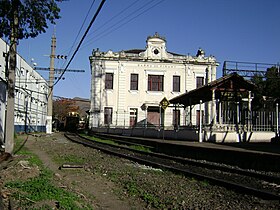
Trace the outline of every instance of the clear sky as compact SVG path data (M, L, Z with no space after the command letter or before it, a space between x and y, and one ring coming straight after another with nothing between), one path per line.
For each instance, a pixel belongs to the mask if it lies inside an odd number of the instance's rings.
M102 51L112 50L117 51L131 49L145 49L147 36L152 35L156 32L167 39L167 50L175 53L195 55L199 47L205 50L206 56L214 55L220 64L217 73L217 78L222 77L222 65L225 60L275 64L280 62L280 0L274 0L186 0L107 0L77 54L68 69L84 69L86 73L73 73L69 72L64 75L65 79L60 81L54 88L54 95L69 98L77 97L90 98L90 82L91 76L89 58L93 49L98 48ZM56 55L67 55L71 57L95 12L101 0L69 0L59 3L61 10L61 17L55 27L57 40ZM49 67L50 61L49 55L51 51L51 37L55 29L51 24L46 32L33 39L19 41L18 51L30 64L32 57L39 67ZM68 61L56 59L55 68L64 68ZM38 71L42 75L48 80L48 72ZM78 40L74 43L76 36Z

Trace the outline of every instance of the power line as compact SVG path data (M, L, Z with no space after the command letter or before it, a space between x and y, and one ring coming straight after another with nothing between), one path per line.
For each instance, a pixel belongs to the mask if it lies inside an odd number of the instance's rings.
M85 72L85 70L75 69L67 69L66 71L69 72ZM34 70L39 70L50 71L50 68L40 67L35 67ZM65 71L65 70L66 69L56 68L54 70L55 72L59 72L60 74L61 71Z
M152 0L137 8L127 15L115 23L113 25L106 28L102 31L94 35L96 36L88 40L84 47L86 47L90 45L93 42L100 39L100 37L104 38L103 37L110 34L112 32L116 30L112 29L113 28L122 22L126 20L131 16L135 15L136 14L144 8L148 6L150 4L156 1L157 0ZM130 8L130 5L123 10L108 21L104 24L108 24L106 23L111 22L110 20L111 20L118 16L124 11L128 8ZM102 26L96 30L96 31L100 30L103 26ZM121 25L122 26L126 24L126 22ZM133 2L133 6L134 4L136 2ZM110 32L107 32L108 31Z
M105 37L106 36L127 24L128 23L140 16L148 11L161 3L166 0L162 0L157 2L146 9L138 14L136 13L138 12L144 8L148 5L154 2L154 0L151 1L130 13L130 14L126 16L116 23L111 27L109 27L98 34L97 35L97 36L92 38L89 40L88 40L87 44L83 46L83 48L88 46L93 42ZM131 18L127 20L128 16L129 17L133 15L136 15ZM121 24L124 20L125 22ZM125 21L126 20L128 21ZM121 25L118 25L119 24Z
M102 8L106 0L102 0L102 1L99 6L97 10L88 27L79 43L76 49L71 58L66 66L64 70L58 79L54 84L53 86L55 86L60 80L66 71L72 61L77 53L80 47L86 36L92 25Z
M69 56L73 49L75 44L76 44L78 38L85 24L86 20L87 20L91 10L95 2L95 0L93 0L91 5L86 15L80 28L78 33L77 34L75 39L68 53L68 57ZM73 84L77 87L75 88L79 88L79 86L76 86L77 81L76 83L75 80L76 79L75 76L73 80L72 79L71 74L69 77L70 81L71 79L73 82ZM63 66L65 65L66 61L66 59L62 65ZM68 69L67 71L69 71Z
M133 2L128 6L115 15L110 18L109 20L102 24L102 26L101 26L94 31L94 32L89 34L90 37L93 33L96 34L96 32L103 28L105 26L109 23L116 19L116 17L117 17L119 16L131 7L136 4L139 0L137 0ZM153 1L155 0L151 0Z
M83 28L86 21L93 6L95 2L95 0L93 0L93 1L86 15L80 28L71 47L69 51L68 56L69 56L72 51L77 40L82 30L82 28ZM66 60L65 60L62 66L64 66L64 65L66 62Z
M114 19L120 15L128 9L134 5L135 5L136 1L137 2L141 0L137 0L133 2L130 5L124 9L109 19L109 20L102 24L102 26L101 26L94 31L95 35L97 31L98 31L109 23ZM78 35L77 35L75 40L71 48L70 48L68 56L69 56L70 52L71 52L74 45L77 39ZM84 25L84 23L88 15L87 15L82 25ZM87 36L90 36L94 33L91 33ZM77 34L79 34L83 26L80 29L79 33ZM91 9L91 7L88 12L89 13ZM62 66L64 65L66 61L65 61L63 65ZM91 6L92 8L93 3ZM86 43L89 42L88 40ZM139 9L135 10L138 11L138 10ZM151 0L153 1L155 0ZM65 51L67 51L66 49Z

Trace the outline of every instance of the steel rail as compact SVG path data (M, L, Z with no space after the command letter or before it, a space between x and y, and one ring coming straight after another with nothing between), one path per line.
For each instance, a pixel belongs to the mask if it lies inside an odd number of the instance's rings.
M207 180L211 183L228 188L228 189L235 190L244 194L248 194L256 196L264 199L273 200L280 200L280 195L266 190L259 189L230 181L224 179L220 179L215 177L206 175L201 173L192 172L191 170L184 169L170 165L171 164L165 164L159 163L155 161L145 160L147 159L137 157L130 154L126 154L116 150L111 148L122 148L139 153L139 151L120 146L102 143L100 142L96 142L72 133L65 133L65 137L74 142L97 149L103 152L120 157L143 164L168 170L174 172L197 178L199 180ZM153 156L155 153L150 153L147 155ZM104 145L111 147L110 149L104 147ZM167 157L166 155L163 156Z
M180 163L185 164L202 167L212 169L221 170L225 172L233 173L237 173L238 174L257 178L261 179L265 181L272 182L276 183L280 185L280 176L275 176L267 174L255 172L255 171L243 169L232 165L217 164L216 162L213 162L205 160L196 160L184 157L173 156L167 155L163 153L158 153L154 152L152 156L160 157L164 157L169 159ZM106 139L110 138L109 139L117 143L131 145L141 145L146 147L152 150L154 147L139 143L134 143L130 141L125 139L119 140L120 136L115 135L97 134L91 134L97 138ZM141 153L147 154L147 152L138 151ZM81 136L79 136L83 138L85 137Z

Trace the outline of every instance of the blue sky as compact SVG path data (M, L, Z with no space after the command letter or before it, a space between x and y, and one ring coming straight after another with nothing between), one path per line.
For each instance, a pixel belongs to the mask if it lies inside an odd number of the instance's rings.
M89 57L94 49L98 48L102 51L112 50L117 51L129 49L144 49L146 45L146 37L157 32L167 40L167 50L175 53L195 55L199 47L205 50L206 56L214 55L220 64L218 68L217 77L222 77L222 65L225 60L277 64L280 60L280 0L202 0L196 1L192 0L107 0L77 54L68 69L84 69L86 73L65 73L65 80L61 80L54 88L54 95L69 98L77 97L90 98L90 78L91 80ZM61 10L61 17L55 27L57 40L56 55L72 55L96 10L101 0L96 0L92 7L93 0L70 0L59 3ZM48 56L51 51L51 38L54 28L51 24L47 32L33 39L21 40L18 47L19 52L29 63L33 57L39 67L49 67L50 61ZM55 68L65 68L65 60L56 59ZM84 21L84 25L71 52L70 50ZM48 72L38 71L42 75L48 80ZM89 11L88 19L84 19Z

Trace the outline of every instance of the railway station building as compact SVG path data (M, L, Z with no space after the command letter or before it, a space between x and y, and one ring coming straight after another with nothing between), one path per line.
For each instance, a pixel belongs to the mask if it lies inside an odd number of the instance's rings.
M218 63L213 55L207 56L203 50L199 48L195 55L184 55L177 53L171 52L167 50L167 40L156 32L154 35L147 37L145 49L131 49L118 52L109 51L103 52L98 49L93 50L92 54L89 58L91 67L91 95L90 128L147 128L173 130L178 126L187 126L191 124L195 125L198 123L199 109L197 104L191 109L183 107L168 106L163 106L170 99L195 89L216 80L216 70ZM206 115L210 114L211 105L206 102L202 110ZM210 119L210 115L205 119Z
M279 135L279 115L275 109L268 112L252 110L252 102L256 88L253 84L237 74L225 75L221 78L216 79L216 71L218 64L214 56L206 56L202 49L198 49L196 55L184 55L168 51L166 39L156 33L152 36L148 36L145 49L133 49L116 52L111 51L103 52L98 49L94 50L89 58L91 67L91 102L89 126L93 131L133 136L143 136L147 137L219 142L269 141L275 136Z
M34 69L28 62L18 54L17 57L17 63L15 75L15 103L14 118L15 132L36 132L34 131L42 132L46 130L47 101L48 88L48 84L46 80L36 71ZM4 137L6 108L7 75L6 74L9 63L8 55L9 49L9 45L2 39L0 39L0 107L0 140L3 142Z

